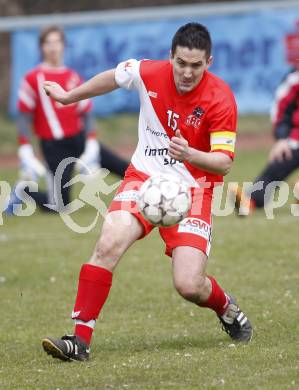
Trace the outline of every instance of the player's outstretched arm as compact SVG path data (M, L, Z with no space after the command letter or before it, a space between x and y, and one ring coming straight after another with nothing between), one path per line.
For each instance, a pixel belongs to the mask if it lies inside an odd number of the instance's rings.
M112 69L98 74L89 80L77 87L69 91L65 91L58 83L50 81L44 81L44 88L45 92L55 100L65 105L73 103L92 97L110 92L118 88L118 86L115 80L115 71L116 70Z

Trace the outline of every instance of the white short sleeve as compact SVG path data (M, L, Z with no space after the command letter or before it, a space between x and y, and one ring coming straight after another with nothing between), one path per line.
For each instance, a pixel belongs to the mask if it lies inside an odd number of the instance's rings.
M141 80L139 70L140 62L135 59L129 59L129 60L119 63L115 71L115 80L119 87L125 88L129 90L136 89L138 89Z

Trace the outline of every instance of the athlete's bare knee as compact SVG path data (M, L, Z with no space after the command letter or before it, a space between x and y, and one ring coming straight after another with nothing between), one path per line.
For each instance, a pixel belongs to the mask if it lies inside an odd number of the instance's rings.
M179 294L185 299L192 302L199 303L201 300L201 295L203 294L205 286L205 277L203 276L198 276L195 278L178 278L174 280L174 285Z
M120 238L115 237L107 237L107 235L103 234L98 241L95 247L90 263L94 265L103 267L108 269L112 271L114 269L123 253L123 244Z

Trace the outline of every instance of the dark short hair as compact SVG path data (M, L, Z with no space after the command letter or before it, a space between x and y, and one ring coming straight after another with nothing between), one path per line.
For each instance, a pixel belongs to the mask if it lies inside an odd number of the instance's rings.
M210 34L207 28L201 24L193 22L194 23L188 23L180 27L175 34L172 41L171 50L171 55L174 56L177 46L186 47L191 50L193 49L197 49L205 51L207 58L211 56L212 44Z
M57 32L60 36L63 43L65 43L65 36L64 31L61 27L53 25L54 26L49 26L45 28L42 30L41 31L39 35L39 46L41 47L44 43L50 33Z

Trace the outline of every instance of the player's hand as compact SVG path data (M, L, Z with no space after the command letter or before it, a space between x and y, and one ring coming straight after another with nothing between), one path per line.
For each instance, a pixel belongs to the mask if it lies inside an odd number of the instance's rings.
M46 174L46 170L43 164L35 157L32 146L29 144L24 144L19 147L18 151L18 155L20 162L20 176L22 180L27 180L38 181L38 178L43 176Z
M269 157L269 161L271 162L276 161L281 162L284 160L290 160L292 157L292 149L291 149L287 139L281 139L283 140L278 140L273 146L270 152Z
M47 95L54 99L54 100L59 102L65 105L70 103L69 96L69 92L65 91L58 83L50 81L45 81L43 85L43 87Z
M182 161L187 160L190 156L190 148L188 142L182 135L180 131L181 130L176 130L175 135L175 136L171 138L171 140L169 144L168 155L172 158Z
M96 139L92 138L88 138L86 142L85 148L83 153L80 157L75 166L76 170L80 173L86 174L90 174L95 173L99 168L100 170L100 148L99 143Z

